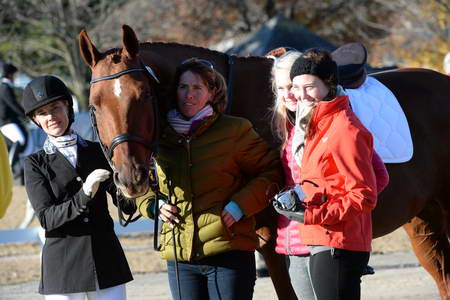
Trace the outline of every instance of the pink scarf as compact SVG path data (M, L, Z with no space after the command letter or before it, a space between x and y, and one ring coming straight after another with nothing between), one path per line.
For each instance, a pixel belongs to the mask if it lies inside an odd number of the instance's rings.
M188 120L180 113L175 109L170 110L167 115L168 122L171 126L177 133L184 134L189 134L197 128L198 124L205 119L213 114L213 108L209 104L204 107L194 116Z

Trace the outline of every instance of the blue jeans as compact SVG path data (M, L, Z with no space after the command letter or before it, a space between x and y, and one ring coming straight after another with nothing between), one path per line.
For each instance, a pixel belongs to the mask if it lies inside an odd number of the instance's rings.
M237 299L248 300L252 299L256 277L254 251L229 251L224 253L189 262L178 262L181 300L213 299L222 300L233 300ZM175 273L175 261L167 261L168 275L171 292L173 299L178 300L178 292L177 281Z

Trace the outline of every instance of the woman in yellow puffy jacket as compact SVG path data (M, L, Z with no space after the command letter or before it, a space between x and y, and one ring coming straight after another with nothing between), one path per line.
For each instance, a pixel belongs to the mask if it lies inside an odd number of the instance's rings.
M167 114L167 125L162 129L157 160L159 182L161 191L168 199L158 202L161 218L164 222L161 233L161 256L168 261L169 282L174 299L178 299L178 285L183 299L251 299L256 278L254 254L257 243L254 215L268 205L270 199L282 181L282 172L277 153L271 150L266 142L257 134L248 120L222 114L226 105L226 86L223 78L209 61L193 58L182 63L177 68L174 80L172 109ZM147 217L152 217L156 198L152 192L136 201L140 212ZM178 265L179 271L179 284L175 273Z

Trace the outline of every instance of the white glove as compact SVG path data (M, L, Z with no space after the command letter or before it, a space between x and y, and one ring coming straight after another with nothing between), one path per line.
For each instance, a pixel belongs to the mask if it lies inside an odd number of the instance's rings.
M93 171L88 175L88 176L82 187L83 190L86 195L91 197L92 198L93 198L97 191L99 187L100 183L108 179L110 175L110 171L103 169L97 169Z

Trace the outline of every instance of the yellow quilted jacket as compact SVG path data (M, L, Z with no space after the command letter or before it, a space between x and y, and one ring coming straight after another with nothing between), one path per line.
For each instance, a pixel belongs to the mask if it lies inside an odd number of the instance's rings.
M181 223L175 229L177 259L181 261L190 261L232 250L249 250L257 248L257 239L254 228L254 215L268 205L270 199L282 184L282 171L277 152L271 150L268 145L254 130L248 120L231 116L214 114L203 122L191 137L178 134L169 125L164 129L161 136L157 160L160 191L167 196L170 188L171 200L180 210ZM222 222L220 215L224 207L230 201L236 202L245 215L229 229ZM173 242L171 228L165 223L161 229L161 258L174 261ZM152 218L151 204L155 199L153 191L145 196L137 199L137 204L142 215L148 218Z
M11 201L12 197L12 185L13 187L11 169L9 164L7 147L3 137L0 133L0 196L0 219L4 216L7 209Z

